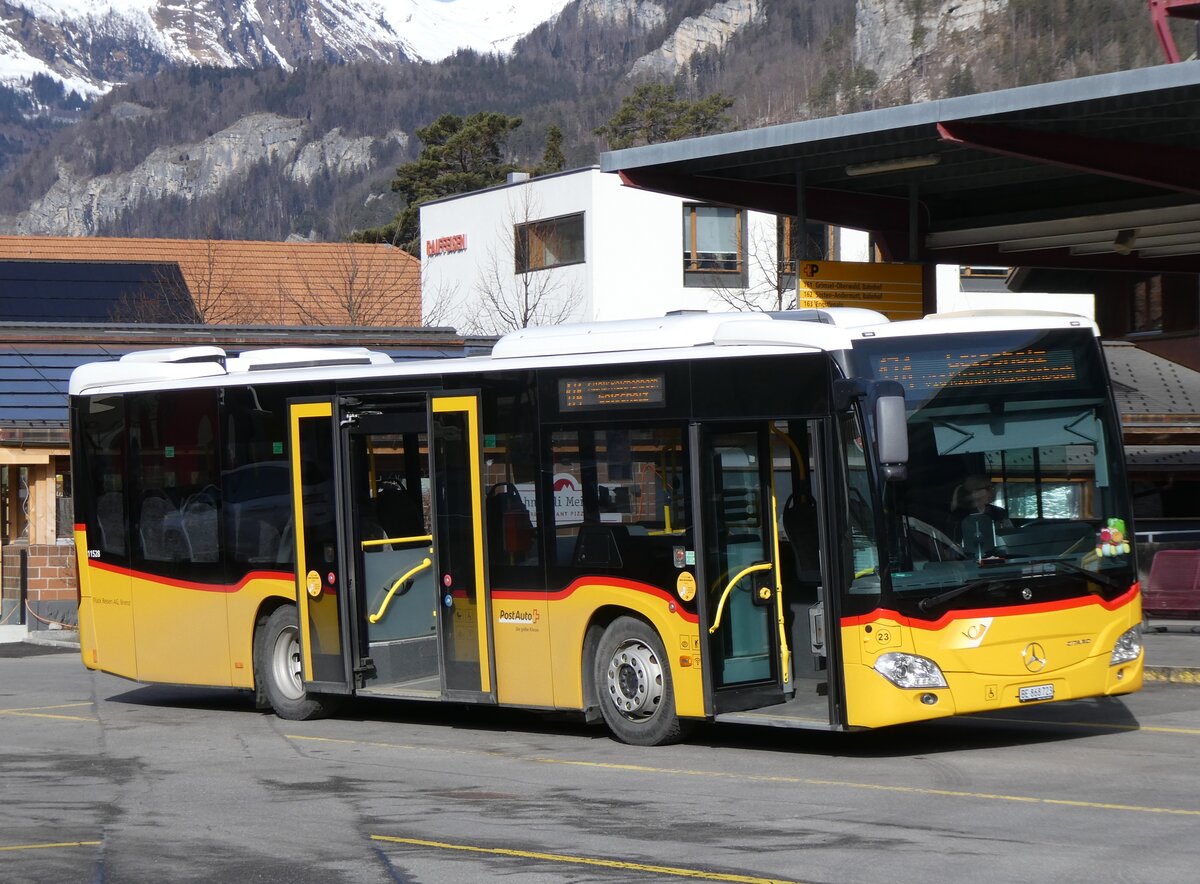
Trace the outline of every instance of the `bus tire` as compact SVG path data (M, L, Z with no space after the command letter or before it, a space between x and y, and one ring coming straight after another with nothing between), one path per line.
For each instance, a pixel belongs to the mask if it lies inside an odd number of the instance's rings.
M314 695L305 690L301 677L301 671L298 616L295 605L282 605L274 610L261 625L257 632L254 647L254 665L256 690L265 695L270 707L279 718L290 720L308 720L329 716L334 710L334 698L324 695Z
M623 615L612 622L601 637L594 660L594 681L602 714L608 728L615 738L627 744L645 746L663 745L678 742L685 734L685 729L677 716L669 663L657 633L644 621Z

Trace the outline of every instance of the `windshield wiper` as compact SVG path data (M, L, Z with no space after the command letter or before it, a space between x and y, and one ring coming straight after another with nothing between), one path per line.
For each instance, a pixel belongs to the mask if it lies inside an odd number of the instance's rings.
M1099 572L1088 569L1069 561L1058 559L1052 559L1030 563L1022 562L1021 564L1051 565L1053 571L1045 572L1022 573L1022 577L1050 576L1062 570L1072 574L1076 574L1114 590L1121 590L1127 588L1122 581Z
M1005 579L981 579L948 590L938 595L925 598L917 603L920 610L927 611L974 590L1002 586L1009 581L1025 579L1056 576L1062 571L1073 574L1077 574L1111 589L1120 590L1126 588L1123 582L1104 574L1084 568L1072 562L1056 559L1037 562L1021 562L1022 570L1020 574L1005 575ZM1027 570L1029 565L1040 566L1049 566L1048 570Z
M923 611L928 611L932 608L952 600L962 595L977 589L981 589L1003 585L1000 581L993 579L973 581L946 591L938 595L921 599L917 606Z

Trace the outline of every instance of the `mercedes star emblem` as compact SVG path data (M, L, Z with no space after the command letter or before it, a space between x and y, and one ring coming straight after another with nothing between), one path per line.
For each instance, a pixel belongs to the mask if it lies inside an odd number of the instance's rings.
M1043 646L1036 642L1032 642L1026 646L1022 654L1023 659L1026 669L1032 673L1040 672L1045 668L1047 661L1046 655Z

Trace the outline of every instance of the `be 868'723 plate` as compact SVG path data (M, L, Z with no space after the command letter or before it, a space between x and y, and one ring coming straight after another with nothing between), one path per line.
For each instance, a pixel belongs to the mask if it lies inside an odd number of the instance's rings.
M1039 701L1053 699L1054 695L1054 688L1053 684L1044 684L1042 685L1020 687L1018 693L1018 698L1020 702L1024 702Z

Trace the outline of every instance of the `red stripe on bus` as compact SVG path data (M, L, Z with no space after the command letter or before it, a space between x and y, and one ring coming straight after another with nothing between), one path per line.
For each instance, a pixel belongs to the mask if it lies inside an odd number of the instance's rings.
M600 585L630 590L655 596L662 600L675 605L675 613L687 622L698 623L698 616L682 608L671 594L655 586L622 578L593 576L578 578L564 589L550 592L507 590L493 590L491 594L494 600L517 601L562 601L585 586Z
M951 621L983 617L1010 616L1043 613L1080 608L1096 604L1110 611L1114 611L1129 604L1140 592L1140 584L1135 582L1130 589L1110 602L1098 597L1074 598L1021 606L963 609L949 611L935 621L926 621L912 618L889 609L880 608L864 615L842 618L840 622L843 627L865 625L883 619L892 620L915 629L934 631L945 628Z
M225 593L236 593L252 580L267 579L279 580L294 584L295 578L293 572L265 571L252 571L235 584L200 583L145 573L127 568L97 561L89 561L89 568L105 571L114 574L194 591Z

